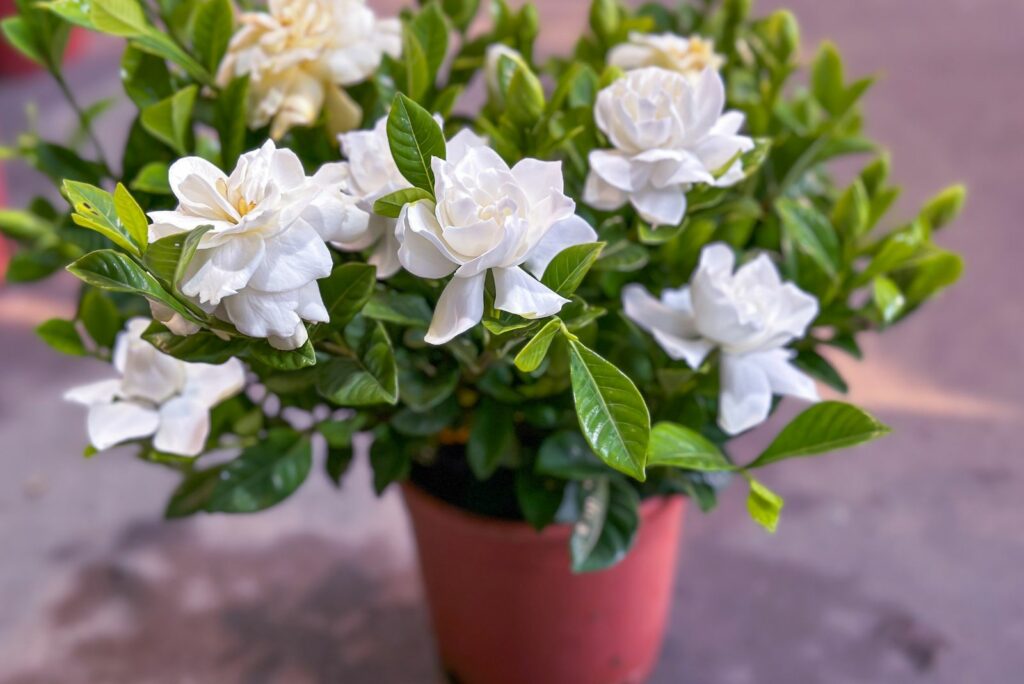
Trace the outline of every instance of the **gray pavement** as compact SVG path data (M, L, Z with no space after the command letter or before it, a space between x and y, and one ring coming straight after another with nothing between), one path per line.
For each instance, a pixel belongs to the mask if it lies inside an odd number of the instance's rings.
M1021 173L1024 169L1024 4L1017 0L793 0L760 3L761 10L786 4L798 11L809 47L828 36L838 42L853 73L884 72L869 100L870 130L893 149L895 178L906 187L903 214L950 181L968 182L972 195L962 222L939 241L966 253L968 273L960 287L885 338L868 340L865 364L847 364L853 396L895 427L893 437L837 457L781 465L765 479L788 499L780 532L770 538L749 522L737 487L709 517L690 512L671 624L655 684L833 684L878 683L1014 684L1024 680L1024 513L1024 452L1018 440L1024 412L1024 307L1021 303ZM360 462L339 494L316 476L279 509L246 518L210 517L164 524L159 516L174 479L117 451L83 461L83 415L58 399L63 388L104 374L104 368L59 357L33 339L32 325L69 307L73 284L63 280L35 289L7 287L0 296L0 683L332 682L413 684L438 681L407 522L396 494L373 498L366 466ZM40 78L0 83L0 131L6 140L20 127L23 101L40 101L43 131L67 130L71 124L53 89ZM116 48L102 44L71 72L75 89L95 97L116 92ZM546 50L551 51L584 20L585 2L541 0ZM24 168L6 168L13 201L40 186ZM124 134L116 112L103 132L108 141ZM751 452L773 432L771 426L744 440Z

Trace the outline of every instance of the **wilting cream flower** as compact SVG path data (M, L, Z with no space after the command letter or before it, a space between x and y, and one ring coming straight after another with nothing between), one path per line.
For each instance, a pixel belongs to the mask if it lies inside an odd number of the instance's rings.
M387 116L378 120L372 130L354 131L338 136L347 162L343 163L348 172L349 190L360 202L360 207L371 214L367 230L349 242L334 242L335 247L348 251L360 251L373 245L373 250L368 262L376 266L378 278L389 278L401 268L397 255L398 243L395 235L396 219L372 213L373 203L381 197L400 190L412 187L399 170L392 157L386 130Z
M420 277L434 279L454 275L440 297L425 341L441 345L477 324L483 317L485 283L488 270L493 274L495 289L495 308L528 318L543 318L557 313L568 301L536 280L555 256L569 246L596 241L596 232L582 219L574 215L575 202L564 194L561 163L524 159L511 168L474 134L464 131L447 144L447 160L432 159L437 204L424 200L404 206L396 233L400 246L398 257L405 269Z
M818 312L817 300L791 283L783 283L774 265L766 255L762 255L733 272L735 261L732 249L723 244L714 244L703 249L699 266L688 287L663 291L660 301L639 284L630 284L623 289L623 308L628 317L651 334L670 357L697 369L713 348L721 351L719 426L728 433L736 434L763 422L769 414L773 394L793 396L811 401L819 399L814 381L790 363L795 352L784 348L789 342L803 337Z
M725 102L724 84L717 72L707 68L693 82L678 73L654 67L629 72L599 93L595 109L595 122L608 138L615 149L592 151L589 157L591 169L584 188L584 201L595 208L608 211L616 210L629 201L643 219L655 226L679 224L685 214L687 192L695 182L727 187L743 179L742 164L738 159L718 179L714 176L738 154L753 149L753 139L737 134L744 121L743 115L732 111L723 113Z
M89 384L69 390L65 395L66 399L89 407L87 425L90 440L95 448L102 450L126 441L153 436L153 445L158 451L185 456L197 456L202 450L210 430L210 408L240 392L244 385L244 368L236 358L220 365L183 362L160 352L141 337L150 322L137 317L128 322L127 329L119 334L114 350L113 363L121 377Z
M249 126L256 128L272 122L271 137L279 140L291 127L309 125L315 122L322 108L326 108L328 124L334 134L358 127L362 117L361 109L342 88L367 80L377 70L384 54L397 58L401 51L401 26L398 19L378 20L364 0L270 0L268 12L246 12L239 17L242 26L232 39L217 76L218 83L224 85L237 76L250 75Z
M679 73L691 79L697 79L705 69L720 70L724 63L724 58L714 52L714 41L697 35L685 37L670 33L656 34L645 34L633 32L629 36L629 41L616 46L609 52L608 63L627 71L645 67L658 67Z
M326 165L312 177L307 177L297 156L288 149L277 149L271 140L258 150L244 154L230 176L198 156L176 161L169 170L170 185L180 204L175 211L151 211L150 241L207 225L213 226L201 239L196 252L179 285L183 294L194 299L205 311L232 323L242 334L266 339L277 349L294 349L303 345L308 337L303 320L325 322L328 318L316 281L330 274L333 263L325 241L348 241L365 232L369 216L357 206L356 199L341 192L347 171L339 164Z

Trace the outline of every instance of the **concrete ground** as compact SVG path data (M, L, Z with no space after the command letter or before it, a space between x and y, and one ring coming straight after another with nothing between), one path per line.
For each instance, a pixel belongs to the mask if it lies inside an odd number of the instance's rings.
M950 181L967 182L972 196L962 222L939 241L967 255L964 283L914 319L867 345L868 361L845 365L857 400L896 428L893 437L842 456L782 465L765 477L788 501L780 531L770 538L747 520L739 487L726 495L719 511L689 519L669 633L655 684L830 684L881 683L1012 684L1024 680L1024 599L1021 570L1024 565L1024 454L1019 439L1024 403L1021 285L1021 176L1024 151L1023 3L1018 0L780 0L760 3L762 11L786 3L798 12L809 47L828 36L839 42L854 73L882 72L885 77L869 98L870 130L893 149L895 177L906 186L903 214ZM49 683L336 682L403 684L438 681L407 522L395 492L375 500L362 462L338 493L313 476L298 496L272 511L245 518L207 517L171 524L159 518L173 479L116 451L84 462L83 413L58 399L63 388L104 374L103 368L56 356L33 338L32 325L68 308L72 290L66 280L41 287L0 290L0 681L9 684ZM40 129L52 134L72 125L53 88L41 78L0 83L0 130L7 141L22 125L21 111L28 98L40 103ZM117 92L116 49L102 45L70 72L75 89L94 98ZM584 20L585 2L541 0L546 50L558 49ZM40 183L18 166L7 167L14 204ZM108 140L122 137L123 117L113 114L103 133ZM746 439L751 450L773 430Z

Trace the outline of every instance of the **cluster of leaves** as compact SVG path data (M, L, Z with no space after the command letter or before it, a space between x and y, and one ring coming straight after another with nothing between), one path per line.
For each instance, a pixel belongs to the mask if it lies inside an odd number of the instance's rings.
M964 196L961 187L941 192L910 223L884 232L880 227L899 190L888 184L889 162L864 135L860 101L871 80L847 82L836 48L826 44L814 59L807 89L791 85L800 49L797 22L787 11L752 19L748 0L700 3L670 10L653 3L632 11L616 0L593 0L589 30L569 58L538 66L532 52L539 24L532 4L513 12L503 0L493 0L491 29L472 39L466 34L478 11L479 0L433 0L403 14L403 57L386 58L376 77L350 89L370 124L386 114L393 158L414 188L378 200L375 212L396 217L405 203L434 197L430 157L445 157L445 135L431 114L442 113L449 131L471 125L511 164L526 156L564 160L567 194L580 198L590 150L606 146L592 116L596 93L620 74L605 66L607 51L634 31L697 34L713 39L724 56L729 105L744 112L758 146L742 158L746 179L731 188L698 187L689 194L689 214L679 226L651 229L628 208L609 213L577 209L598 230L600 242L573 247L556 256L543 275L543 283L572 301L554 318L530 321L495 309L489 282L483 325L439 348L422 341L443 284L401 273L383 283L358 255L335 253L336 269L319 284L332 322L313 326L306 347L286 354L241 334L191 304L176 288L204 230L148 244L144 210L173 207L166 166L180 155L199 154L229 171L240 153L266 140L267 130L245 130L246 79L218 88L211 80L230 37L233 15L228 0L53 0L29 6L2 26L9 40L64 83L59 62L68 22L127 39L121 72L125 93L138 109L117 172L102 158L28 133L11 149L60 185L72 211L63 213L39 198L25 210L0 212L0 229L22 245L9 274L13 280L36 280L65 265L86 283L76 321L48 321L38 332L57 350L106 358L123 319L155 300L203 328L196 336L178 337L154 322L145 337L160 350L187 361L216 362L242 356L259 380L258 392L226 402L216 412L209 447L242 446L232 459L174 459L142 445L142 457L174 467L183 478L166 512L173 517L203 511L248 512L270 507L296 491L311 470L314 441L326 445L325 473L338 484L351 460L354 433L373 433L370 458L378 491L418 469L441 468L440 448L463 444L465 467L444 475L459 482L462 506L473 507L475 487L499 481L511 502L510 513L540 528L556 520L577 520L571 544L574 568L586 572L621 560L634 540L642 497L682 492L709 510L717 488L732 473L748 482L750 514L774 531L783 502L751 473L779 460L822 453L873 439L888 430L861 410L839 401L813 405L782 430L768 448L745 466L734 462L716 425L718 382L714 355L697 371L669 358L620 313L619 293L625 283L641 280L654 292L686 282L704 245L722 240L743 254L759 249L776 255L785 276L818 298L822 306L811 336L799 343L799 365L840 391L846 384L820 351L831 346L858 357L857 335L892 325L958 277L961 259L933 244L932 235L956 217ZM462 90L484 68L487 46L504 42L521 56L501 56L486 107L471 117L451 114ZM283 142L311 169L339 157L325 121L289 132ZM826 169L831 160L855 153L874 157L848 187L838 187ZM304 428L286 420L276 405L313 415ZM87 132L97 109L75 107ZM324 416L315 409L325 404L347 413Z

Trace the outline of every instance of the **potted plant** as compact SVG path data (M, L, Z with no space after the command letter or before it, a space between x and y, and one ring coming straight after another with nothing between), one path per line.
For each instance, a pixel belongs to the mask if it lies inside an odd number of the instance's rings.
M359 0L291 0L237 12L227 0L143 7L134 0L47 3L55 18L127 39L120 78L137 113L118 165L30 133L19 138L19 154L59 184L70 210L39 200L2 218L3 231L19 241L20 281L63 267L84 281L76 318L46 321L37 332L59 351L113 362L112 379L69 391L68 398L88 406L89 455L117 444L135 444L138 457L181 474L166 516L258 512L294 494L317 463L339 485L353 457L352 436L371 433L370 459L378 492L400 481L412 520L443 664L459 682L641 682L655 663L665 623L685 498L706 512L730 481L746 487L753 521L774 532L784 500L756 479L763 466L863 443L887 433L885 425L849 403L819 400L817 382L846 389L827 353L860 354L857 337L900 321L960 276L961 260L932 240L961 210L963 188L948 188L903 225L884 221L899 190L889 183L889 158L864 136L860 101L872 79L847 80L836 48L826 43L811 62L808 88L791 86L800 53L797 21L785 10L756 18L744 0L631 10L613 0L594 0L588 29L571 54L538 67L532 48L539 29L536 8L493 2L489 28L470 37L478 1L427 2L395 19L379 19ZM763 423L784 395L809 404L752 460L729 455L730 439ZM838 183L827 169L832 160L857 153L869 159L849 183ZM479 75L488 92L483 106L458 107L463 89Z

